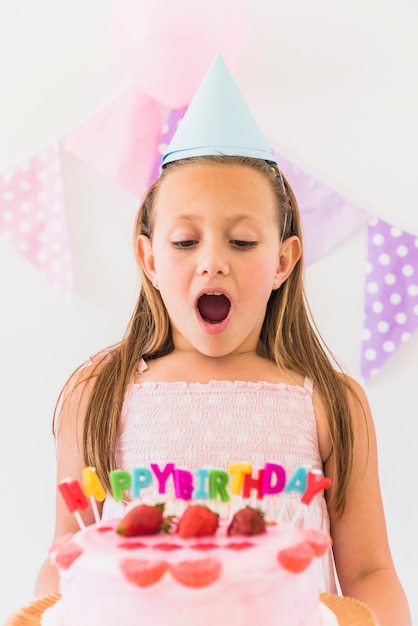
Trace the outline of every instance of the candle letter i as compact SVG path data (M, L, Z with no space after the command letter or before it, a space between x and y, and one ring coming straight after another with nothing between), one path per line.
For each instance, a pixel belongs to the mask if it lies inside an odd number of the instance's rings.
M64 500L69 512L73 513L81 529L85 528L85 525L78 511L88 509L89 503L78 481L68 478L58 483L58 488Z
M96 523L100 521L100 517L97 506L97 501L103 502L106 497L106 493L97 475L95 467L87 467L82 470L83 489L85 496L89 497Z

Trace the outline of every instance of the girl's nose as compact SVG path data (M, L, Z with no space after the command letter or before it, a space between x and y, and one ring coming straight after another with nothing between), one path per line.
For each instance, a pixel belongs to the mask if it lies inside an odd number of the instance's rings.
M215 276L219 274L224 275L229 274L229 266L226 251L221 249L221 246L211 245L202 247L201 254L197 267L197 271L199 275L205 275Z

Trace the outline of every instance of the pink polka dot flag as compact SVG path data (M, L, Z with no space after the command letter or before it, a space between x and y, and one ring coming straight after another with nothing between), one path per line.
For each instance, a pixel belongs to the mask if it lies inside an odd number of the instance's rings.
M379 219L375 218L368 223L368 253L365 283L364 321L362 343L361 372L366 381L377 372L389 358L410 336L418 327L418 237Z
M15 169L0 176L0 237L8 242L34 266L68 298L72 288L72 277L70 251L64 204L58 144L53 144L21 164Z

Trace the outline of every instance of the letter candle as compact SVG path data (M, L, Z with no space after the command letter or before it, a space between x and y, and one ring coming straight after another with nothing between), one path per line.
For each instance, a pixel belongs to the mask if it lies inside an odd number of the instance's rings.
M78 511L88 509L89 503L78 481L68 478L62 481L58 484L58 488L70 513L73 513L81 529L86 528L79 512Z
M163 469L153 463L148 467L133 468L132 472L122 469L112 470L109 474L111 493L116 501L124 501L127 497L124 492L131 490L132 499L141 499L141 489L151 486L156 480L159 494L166 494L168 478L172 478L175 498L185 505L186 501L203 499L226 504L230 515L235 507L235 499L253 501L252 506L260 506L267 510L271 503L275 509L274 517L278 522L283 521L285 506L285 499L281 498L279 503L267 502L268 497L281 493L286 494L296 491L300 496L299 504L290 522L294 525L314 496L331 485L331 480L324 476L320 470L315 470L307 465L298 466L288 480L286 476L286 469L281 465L267 461L263 467L253 473L251 465L246 463L232 463L228 465L228 471L212 468L197 468L193 472L175 467L175 463L167 463ZM104 501L107 495L101 484L94 467L85 467L82 473L82 488L78 481L68 478L59 483L58 488L70 512L74 514L81 529L85 527L79 511L88 508L90 502L96 522L100 519L96 501Z
M106 493L97 475L95 467L85 467L82 472L82 477L83 489L85 496L89 497L94 517L96 522L100 521L100 517L97 506L97 501L103 502L106 497Z
M323 473L319 470L310 470L307 474L307 482L306 489L304 492L300 501L300 505L296 511L291 521L294 525L302 513L304 506L308 506L314 496L329 487L333 482L328 478L323 476Z

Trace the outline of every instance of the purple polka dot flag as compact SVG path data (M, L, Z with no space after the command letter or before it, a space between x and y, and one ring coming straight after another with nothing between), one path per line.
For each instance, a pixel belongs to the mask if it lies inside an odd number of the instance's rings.
M278 162L282 171L289 182L295 194L300 211L303 235L304 261L306 266L310 265L323 257L358 228L369 221L371 214L356 204L349 198L335 190L309 173L281 154L276 154Z
M36 268L65 296L69 298L72 288L72 273L69 240L65 212L58 144L53 144L22 163L12 171L0 175L0 237L26 258Z
M365 278L364 324L362 341L361 374L365 381L374 375L397 349L404 343L418 327L418 237L376 218L369 222L368 231L368 251Z

